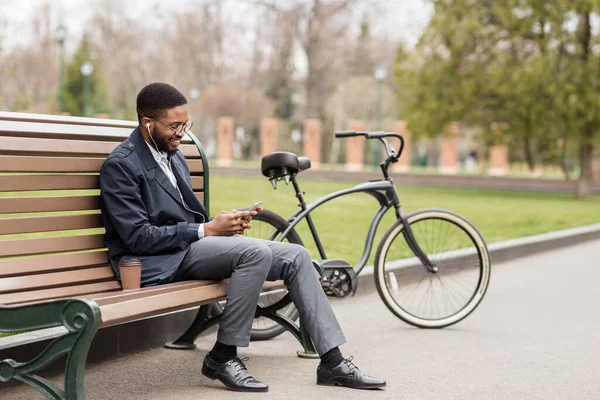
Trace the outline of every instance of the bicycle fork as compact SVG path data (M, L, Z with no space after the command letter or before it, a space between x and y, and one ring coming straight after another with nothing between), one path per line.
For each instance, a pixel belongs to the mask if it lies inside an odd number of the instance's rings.
M423 265L429 272L433 273L437 273L439 269L429 258L424 252L421 248L416 239L414 235L411 227L409 223L401 206L398 204L396 207L396 213L397 217L401 222L404 228L402 233L409 247L415 256L420 260Z

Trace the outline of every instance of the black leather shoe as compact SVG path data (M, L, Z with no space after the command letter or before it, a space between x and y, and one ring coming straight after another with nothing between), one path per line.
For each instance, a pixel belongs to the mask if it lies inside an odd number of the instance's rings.
M247 369L243 362L249 360L246 358L243 360L238 357L236 357L224 363L217 363L207 354L204 359L202 369L202 374L207 377L213 380L218 379L228 388L235 391L246 392L268 392L268 385L256 380L249 374Z
M374 389L386 387L386 383L384 380L370 376L359 370L357 366L352 363L353 357L344 360L335 367L331 368L326 367L320 364L317 369L317 385L336 386L342 386L360 389Z

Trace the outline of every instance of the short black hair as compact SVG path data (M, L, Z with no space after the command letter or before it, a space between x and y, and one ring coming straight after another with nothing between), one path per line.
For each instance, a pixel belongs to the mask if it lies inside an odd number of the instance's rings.
M141 122L142 117L149 117L158 118L162 116L170 109L179 106L187 104L187 100L181 92L173 86L166 83L155 82L145 86L139 93L136 100L137 106L138 122Z

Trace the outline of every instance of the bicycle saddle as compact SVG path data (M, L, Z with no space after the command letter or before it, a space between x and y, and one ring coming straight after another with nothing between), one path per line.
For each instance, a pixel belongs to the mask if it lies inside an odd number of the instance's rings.
M274 152L263 157L261 161L261 166L262 174L270 179L275 178L281 178L287 175L294 175L301 171L309 169L311 165L310 159L307 157L299 157L295 154L290 152Z

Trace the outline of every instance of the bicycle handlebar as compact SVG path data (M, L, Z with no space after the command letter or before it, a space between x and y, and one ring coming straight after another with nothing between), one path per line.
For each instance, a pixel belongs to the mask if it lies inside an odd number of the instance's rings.
M384 145L388 158L385 163L384 169L387 171L388 164L397 162L404 148L405 142L403 137L399 134L395 132L373 131L364 131L346 130L344 131L339 131L335 132L335 138L341 138L363 136L369 139L379 139ZM394 137L400 139L400 147L397 153L389 145L385 137Z
M396 137L402 140L402 138L398 133L394 132L372 131L363 131L347 130L342 131L337 131L334 136L337 138L353 137L360 136L364 136L368 139L377 139L387 137Z
M345 131L338 131L335 133L335 137L337 138L352 137L359 136L359 134L355 131L347 130Z

